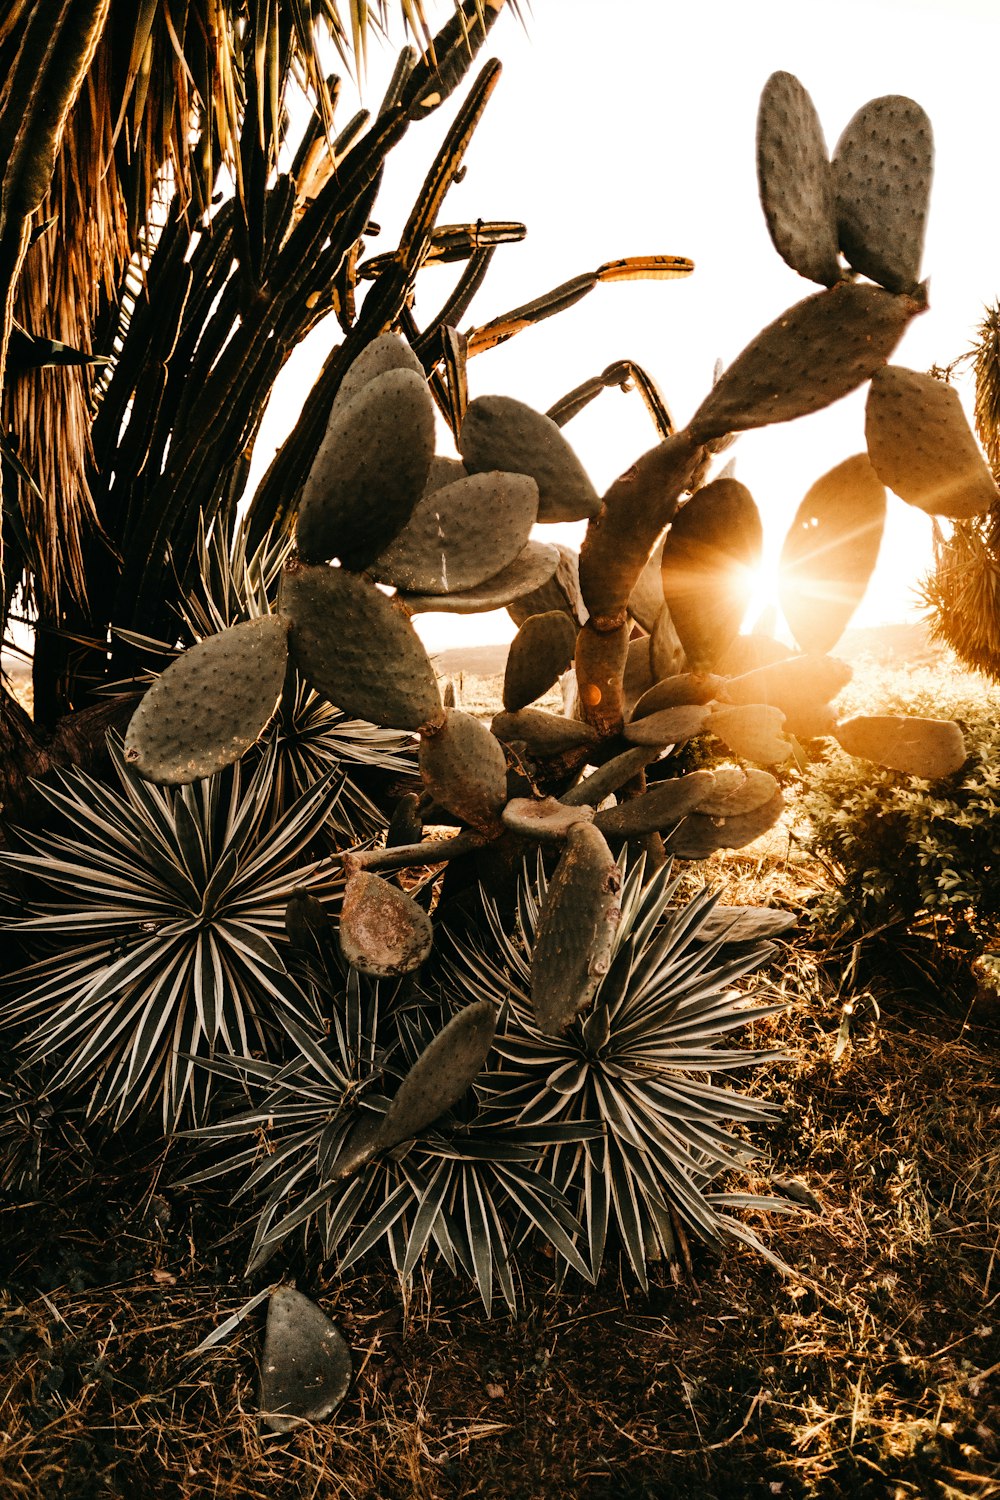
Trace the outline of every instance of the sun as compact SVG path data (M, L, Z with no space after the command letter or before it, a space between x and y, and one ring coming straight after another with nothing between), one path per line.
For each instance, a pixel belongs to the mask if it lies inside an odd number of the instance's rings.
M744 631L752 631L761 618L780 611L779 594L779 567L777 558L765 558L756 566L745 571L744 587L747 591L748 602L742 626Z

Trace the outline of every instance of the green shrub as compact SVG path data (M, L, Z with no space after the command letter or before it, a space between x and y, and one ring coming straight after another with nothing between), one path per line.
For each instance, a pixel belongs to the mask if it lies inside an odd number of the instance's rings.
M1000 693L986 689L978 676L952 671L947 662L914 673L880 674L878 699L884 712L914 711L957 720L964 730L969 759L956 775L933 782L916 780L833 750L827 760L810 765L804 774L801 809L807 818L816 849L836 866L840 884L822 901L821 919L838 923L848 921L868 927L891 921L914 922L923 916L947 917L959 937L986 937L1000 928Z

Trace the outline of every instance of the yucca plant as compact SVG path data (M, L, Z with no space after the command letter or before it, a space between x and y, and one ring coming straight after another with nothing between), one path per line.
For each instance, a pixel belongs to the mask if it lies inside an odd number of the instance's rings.
M284 908L294 887L332 897L339 879L332 863L310 855L339 790L332 776L317 782L274 823L269 816L274 749L247 781L238 769L175 791L146 783L127 766L119 745L110 752L119 787L110 787L77 770L62 774L54 785L37 787L58 822L46 832L20 834L20 848L0 856L4 865L25 879L26 913L5 924L39 955L8 978L0 1025L18 1033L31 1061L45 1064L52 1091L84 1091L90 1114L110 1114L118 1124L138 1112L159 1111L166 1129L184 1115L198 1119L204 1116L212 1074L195 1068L195 1058L224 1053L247 1054L265 1044L273 1055L275 1037L291 1019L303 1026L315 1025L311 997L285 966Z
M714 1079L781 1057L781 1052L720 1046L727 1035L784 1009L778 1004L750 1004L736 984L763 963L772 948L758 943L727 960L725 932L709 938L708 929L717 898L706 889L685 905L675 906L679 883L667 864L645 882L645 860L641 857L624 872L621 911L609 966L589 1010L558 1037L540 1032L530 998L531 953L548 883L541 859L520 884L517 929L511 935L490 897L483 895L490 940L453 939L449 973L471 998L492 999L505 1013L482 1085L484 1117L524 1142L536 1141L536 1166L567 1201L583 1225L586 1254L595 1275L601 1268L610 1233L645 1288L649 1257L676 1259L686 1234L714 1246L737 1239L765 1249L752 1231L725 1211L731 1207L782 1208L781 1201L716 1190L719 1177L758 1158L757 1149L725 1128L727 1121L746 1127L763 1123L775 1114L774 1107L718 1083ZM550 1146L545 1131L578 1127L580 1135Z
M341 1170L357 1134L383 1117L400 1081L461 1000L402 1004L395 986L368 978L344 966L328 1036L321 1045L303 1031L290 1026L299 1054L285 1065L248 1059L216 1060L211 1069L241 1085L250 1107L187 1133L217 1154L212 1165L185 1179L188 1186L243 1173L233 1201L259 1204L248 1269L259 1269L296 1230L318 1238L324 1256L344 1272L384 1239L399 1276L409 1278L426 1251L441 1257L453 1272L460 1267L474 1279L488 1313L496 1284L509 1307L517 1306L512 1252L530 1231L546 1239L566 1263L589 1279L589 1270L576 1245L580 1230L561 1193L536 1169L537 1135L528 1142L520 1131L486 1125L479 1119L478 1086L417 1139L346 1174ZM553 1143L588 1134L588 1127L575 1125L540 1132Z
M769 950L759 945L731 962L719 961L725 937L702 941L714 900L708 893L669 913L678 883L662 870L644 887L641 860L627 874L616 955L589 1017L558 1039L539 1034L526 993L530 948L546 883L542 869L522 881L518 937L508 938L495 907L486 899L491 939L458 942L434 984L402 1004L397 989L345 969L326 1042L294 1032L300 1056L285 1065L248 1059L217 1060L211 1068L241 1085L248 1107L189 1133L217 1153L212 1164L186 1180L189 1185L243 1173L233 1200L259 1203L249 1265L258 1269L296 1230L314 1234L342 1273L384 1239L399 1275L409 1277L426 1251L473 1276L488 1311L497 1285L507 1305L514 1306L516 1252L525 1242L548 1242L561 1265L593 1280L601 1267L609 1234L614 1232L641 1284L647 1285L647 1258L654 1249L675 1258L685 1230L713 1244L740 1239L764 1250L751 1231L724 1211L731 1207L781 1208L779 1200L714 1190L719 1174L755 1159L755 1150L723 1129L723 1121L758 1124L774 1109L712 1083L711 1074L756 1065L779 1054L719 1047L723 1035L782 1008L773 1004L748 1007L734 983L761 963ZM501 1014L491 1060L462 1101L416 1138L354 1167L354 1143L384 1115L403 1078L446 1021L473 1000L495 1004Z

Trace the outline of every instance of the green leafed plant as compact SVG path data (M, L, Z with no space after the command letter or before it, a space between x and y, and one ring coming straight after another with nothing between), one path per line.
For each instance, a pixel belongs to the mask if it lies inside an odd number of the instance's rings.
M834 751L828 759L805 768L801 806L810 823L816 846L835 865L839 882L823 901L819 913L825 922L873 928L890 921L912 926L928 916L946 920L961 940L994 936L1000 925L1000 815L1000 694L971 676L954 675L947 687L938 669L922 675L908 671L897 687L899 697L921 701L957 718L963 726L968 760L954 774L939 782L914 782L911 778ZM894 705L891 685L885 695L890 711Z
M53 786L39 786L57 825L45 833L21 833L18 849L0 856L23 879L28 914L11 924L38 957L9 978L0 1024L19 1034L31 1060L46 1064L53 1091L83 1091L92 1114L107 1113L120 1123L138 1111L160 1112L166 1129L182 1116L203 1117L212 1075L195 1069L195 1058L280 1047L275 1035L294 1018L300 1026L313 1025L310 997L285 966L284 906L295 886L332 896L339 880L330 863L309 856L339 790L330 776L314 785L276 822L269 819L273 750L248 780L238 770L175 791L146 783L128 768L119 748L111 748L119 787L106 786L80 771L65 773Z

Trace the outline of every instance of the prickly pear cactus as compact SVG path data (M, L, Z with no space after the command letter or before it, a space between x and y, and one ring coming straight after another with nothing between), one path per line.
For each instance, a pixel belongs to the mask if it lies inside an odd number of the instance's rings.
M185 783L212 774L239 759L259 737L275 711L284 681L288 656L288 621L280 617L269 616L241 623L192 647L166 669L143 699L130 722L125 741L125 758L148 780L163 784Z
M586 294L598 281L667 273L663 256L607 264L468 336L443 327L438 343L379 333L347 368L298 506L295 555L285 569L275 614L190 651L158 683L136 715L128 744L146 774L172 780L210 773L259 735L280 689L286 653L311 686L345 712L419 737L420 792L402 786L384 846L349 854L339 945L350 965L383 978L418 970L454 895L475 879L502 883L530 848L556 862L538 929L531 984L540 1028L557 1033L587 1006L606 962L617 918L617 853L633 842L652 857L702 858L759 837L782 813L781 777L807 741L834 738L852 752L919 775L949 775L964 753L958 727L917 719L838 720L836 701L850 674L830 653L866 589L881 542L886 486L933 514L974 515L996 503L997 489L948 388L885 362L927 298L918 280L930 181L931 134L918 105L893 97L870 102L848 124L831 163L813 101L792 74L775 73L764 88L758 121L757 162L762 207L776 249L793 268L825 288L778 315L722 373L679 431L651 377L633 365L611 368L542 413L507 395L469 395L468 357ZM869 380L867 449L818 479L804 498L783 546L782 608L799 649L739 636L766 521L730 467L715 473L716 457L740 431L809 416ZM410 620L424 612L472 613L505 606L520 628L507 660L502 709L489 726L442 700L434 668ZM600 497L560 427L624 372L642 393L659 437ZM391 878L395 871L456 863L435 917ZM681 775L676 750L698 737L715 766ZM435 399L453 431L459 456L435 453ZM369 1118L340 1165L386 1144ZM545 529L567 520L585 524L579 554ZM217 731L192 722L199 698L213 697ZM551 713L538 702L562 676L565 712ZM407 229L430 252L434 232L419 216Z

